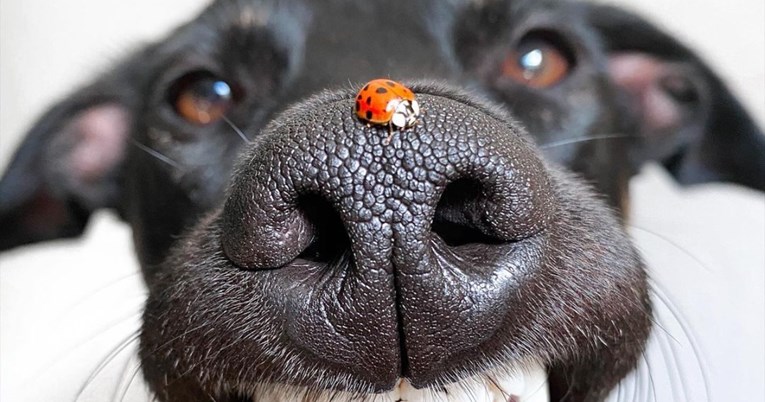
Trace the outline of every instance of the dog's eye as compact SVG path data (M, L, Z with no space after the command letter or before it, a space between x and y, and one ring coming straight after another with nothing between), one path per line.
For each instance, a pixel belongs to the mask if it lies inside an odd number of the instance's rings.
M208 72L194 72L184 76L177 81L170 90L170 101L177 114L189 122L198 125L206 125L220 120L234 104L234 94L231 85L225 81Z
M565 48L561 46L553 39L544 35L536 34L530 34L523 38L505 59L502 65L502 75L515 81L533 88L548 88L560 82L570 74L572 67L572 60Z

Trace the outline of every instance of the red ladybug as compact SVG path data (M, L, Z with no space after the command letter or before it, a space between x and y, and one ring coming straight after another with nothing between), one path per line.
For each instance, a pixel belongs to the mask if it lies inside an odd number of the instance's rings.
M392 126L402 129L411 127L415 124L420 113L420 109L413 92L402 84L388 79L376 79L369 82L361 89L356 98L354 111L360 119L369 123Z

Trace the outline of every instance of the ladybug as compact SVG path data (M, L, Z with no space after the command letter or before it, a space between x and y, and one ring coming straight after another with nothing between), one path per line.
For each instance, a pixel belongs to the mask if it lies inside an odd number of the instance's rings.
M359 92L355 100L354 112L361 120L372 124L387 125L391 128L396 127L400 129L404 129L414 126L420 113L420 109L413 92L402 84L388 79L375 79L367 83Z

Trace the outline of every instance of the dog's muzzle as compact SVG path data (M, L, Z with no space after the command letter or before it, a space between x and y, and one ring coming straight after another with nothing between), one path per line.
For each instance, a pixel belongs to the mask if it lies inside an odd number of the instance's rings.
M553 198L545 168L516 124L477 105L436 95L418 94L423 113L415 127L396 131L388 144L389 128L366 125L354 117L352 98L331 98L288 112L263 132L261 139L244 157L222 215L222 246L226 257L253 276L267 270L273 279L269 286L275 308L283 312L279 325L284 340L300 351L318 368L330 368L382 389L389 389L403 376L416 387L430 386L456 370L469 370L472 362L492 360L506 351L494 337L505 316L511 313L520 283L531 274L542 256L540 236L553 216Z

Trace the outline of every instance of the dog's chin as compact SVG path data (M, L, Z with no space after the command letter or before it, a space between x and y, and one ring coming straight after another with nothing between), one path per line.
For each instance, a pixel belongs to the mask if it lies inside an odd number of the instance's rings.
M306 400L314 402L393 402L403 401L412 402L460 402L464 401L479 402L495 402L499 401L522 402L550 402L546 370L538 364L530 363L521 368L499 370L470 377L442 386L419 389L413 387L407 379L400 378L392 390L376 394L361 394L343 391L319 390L296 386L275 384L261 384L248 389L240 387L223 391L220 400L228 402L261 401L279 402L302 401Z

